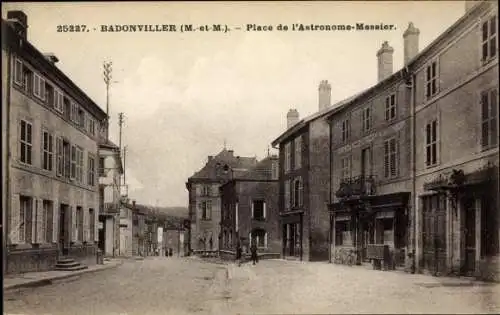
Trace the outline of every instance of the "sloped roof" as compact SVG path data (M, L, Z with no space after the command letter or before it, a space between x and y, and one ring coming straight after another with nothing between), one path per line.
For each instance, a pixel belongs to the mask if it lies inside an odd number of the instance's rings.
M99 147L103 147L112 149L116 150L120 150L120 148L114 143L108 139L101 139L99 143Z
M252 180L272 180L272 167L273 163L278 163L278 156L269 156L259 162L255 167L246 172L242 176L237 179L246 180L244 179Z
M343 100L323 109L304 118L294 125L288 129L272 142L272 146L274 147L289 137L293 135L299 130L308 125L310 122L341 109L346 105L357 97L361 92Z
M254 157L246 157L234 156L234 152L231 150L223 149L220 153L215 156L209 158L209 159L205 166L188 179L202 179L217 180L220 176L217 172L219 167L222 168L226 165L232 170L232 177L238 177L253 167L257 164L257 159Z

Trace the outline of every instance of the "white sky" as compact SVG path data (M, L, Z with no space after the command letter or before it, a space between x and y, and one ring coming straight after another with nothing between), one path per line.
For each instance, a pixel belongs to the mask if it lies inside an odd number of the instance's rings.
M105 86L102 79L102 64L104 60L113 60L113 78L118 81L111 89L111 139L118 143L117 114L123 111L126 117L122 141L128 146L126 168L130 197L141 203L166 206L187 206L188 195L184 185L188 177L203 166L208 155L218 154L226 139L228 149L233 149L236 155L264 157L271 142L285 130L287 109L296 108L302 118L318 110L317 89L320 80L326 79L332 84L332 102L339 101L376 83L377 73L376 52L386 39L394 49L394 70L401 68L403 61L403 32L411 20L420 31L420 50L425 47L464 13L464 1L414 1L382 2L365 2L284 2L162 3L158 2L90 3L2 3L2 18L6 18L7 10L22 9L28 16L28 38L41 52L53 52L60 60L57 65L98 104L105 110ZM273 25L298 23L311 24L353 24L357 22L396 24L396 31L310 32L256 32L234 31L227 33L103 33L96 31L81 33L56 33L57 24L84 24L99 30L101 24L191 24L198 25L219 23L234 27L249 24Z

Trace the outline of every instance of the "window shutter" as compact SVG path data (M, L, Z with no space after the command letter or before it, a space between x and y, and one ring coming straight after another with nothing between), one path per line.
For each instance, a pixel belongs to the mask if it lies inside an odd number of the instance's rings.
M254 211L254 203L255 202L251 201L251 217L252 219L255 218Z
M58 202L56 199L53 204L53 216L52 220L53 220L52 240L53 243L58 243L58 238L59 224L63 224L62 222L60 223L58 219L59 217L59 211Z
M37 199L32 197L31 202L31 217L30 215L31 221L31 243L37 243L37 241L38 235L37 237L38 218Z
M85 242L89 241L89 220L89 214L88 209L87 211L83 211L83 241Z
M21 243L20 238L20 224L23 223L23 218L20 217L20 198L18 194L12 194L11 201L11 209L10 216L11 214L10 221L11 225L9 228L9 236L10 244L19 244Z
M36 210L36 244L40 244L44 243L45 235L45 230L44 217L43 200L35 198Z
M74 242L77 240L78 233L76 223L76 207L72 206L68 209L70 209L69 214L70 212L71 222L71 241Z
M266 203L264 200L263 205L263 217L265 220L266 216Z
M250 231L249 236L249 244L251 247L252 243L252 234Z
M267 248L268 233L266 231L264 234L264 247Z

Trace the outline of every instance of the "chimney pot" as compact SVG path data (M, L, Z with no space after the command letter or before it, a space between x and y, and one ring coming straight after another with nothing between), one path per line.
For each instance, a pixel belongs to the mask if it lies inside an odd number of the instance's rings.
M388 41L384 41L381 47L377 52L378 64L378 80L379 82L383 80L392 75L393 71L393 55L394 49L389 45Z
M321 80L318 89L318 97L319 109L320 111L330 106L331 104L331 86L328 82L327 80Z
M24 12L19 10L14 10L16 11L8 11L7 14L7 19L12 21L13 23L14 21L14 27L18 34L26 40L27 38L27 31L28 25L27 20L27 16Z
M291 128L294 125L299 122L299 114L297 110L295 109L290 109L287 114L287 129Z
M404 43L404 64L406 65L418 54L419 50L419 36L420 32L418 28L415 28L414 24L411 21L403 35Z
M59 60L55 54L51 53L48 53L44 54L44 57L53 64L57 63Z

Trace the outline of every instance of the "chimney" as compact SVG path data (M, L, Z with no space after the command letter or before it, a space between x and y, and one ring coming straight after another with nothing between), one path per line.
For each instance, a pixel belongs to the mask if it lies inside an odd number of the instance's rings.
M411 22L410 22L407 29L406 30L403 35L404 43L404 64L407 65L410 60L411 60L418 54L419 50L419 36L420 32L418 28L415 28L413 23Z
M228 150L228 152L231 157L234 156L234 150Z
M47 60L53 64L57 63L60 60L54 55L56 54L51 53L48 53L44 54L44 56Z
M390 47L387 41L385 41L377 53L378 61L378 83L393 74L393 56L394 48Z
M15 10L17 11L8 11L7 15L7 19L12 23L16 31L22 38L26 40L27 38L27 30L28 26L27 21L27 16L23 11L19 11Z
M132 204L135 209L136 206L136 200L132 200Z
M287 114L287 129L291 128L294 125L299 121L299 114L297 110L295 109L290 109Z
M465 11L466 13L472 9L472 8L476 5L481 1L465 1Z
M331 104L331 86L328 82L327 80L322 80L319 85L318 89L318 93L319 109L320 111L330 106Z

